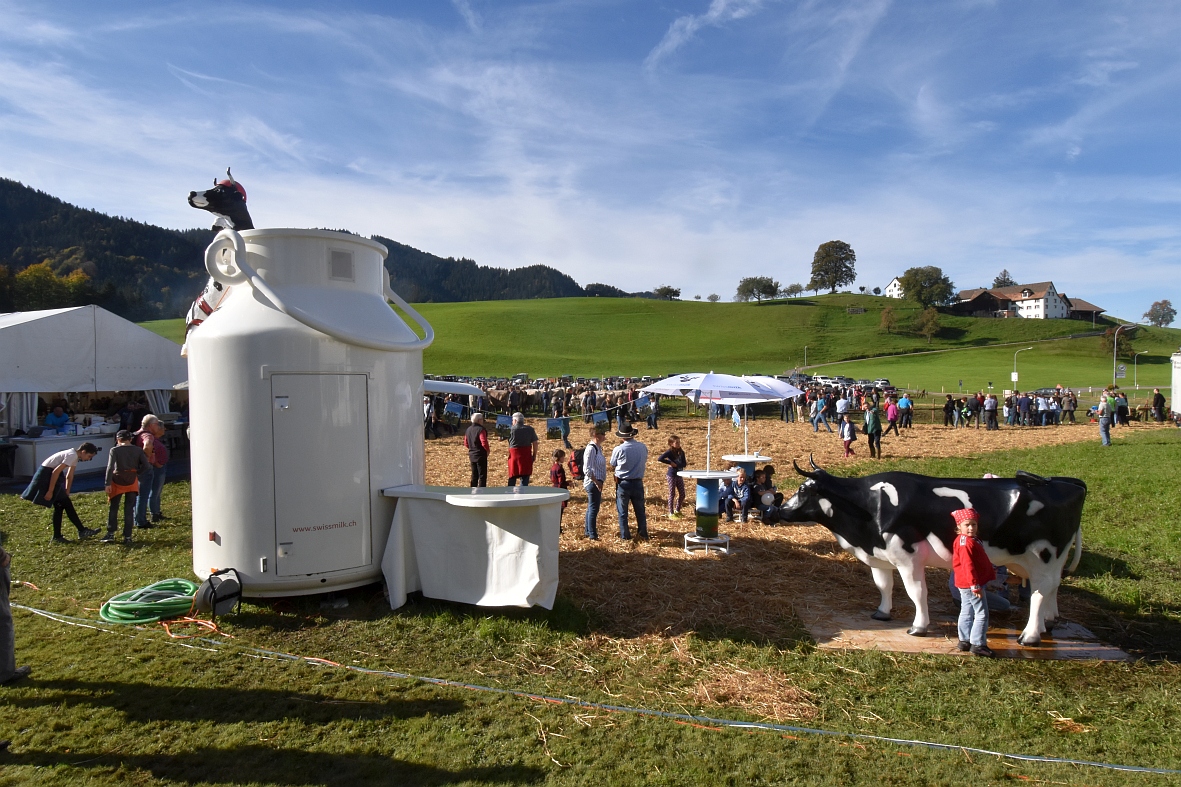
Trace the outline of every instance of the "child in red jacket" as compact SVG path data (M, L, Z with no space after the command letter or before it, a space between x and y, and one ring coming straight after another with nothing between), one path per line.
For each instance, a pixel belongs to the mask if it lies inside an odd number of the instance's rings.
M568 485L566 474L562 463L565 457L565 452L560 449L555 449L552 455L554 462L550 470L550 478L552 487L567 489ZM568 501L564 501L561 506L561 513L564 513Z
M987 633L989 622L988 608L983 587L997 576L980 540L976 538L979 521L979 515L975 509L967 508L951 512L958 526L953 549L953 567L956 585L961 595L961 604L958 625L958 649L978 656L993 657L995 653L987 646Z

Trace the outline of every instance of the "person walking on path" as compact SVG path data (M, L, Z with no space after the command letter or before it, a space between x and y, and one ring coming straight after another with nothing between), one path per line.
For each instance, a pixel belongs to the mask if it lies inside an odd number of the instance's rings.
M471 417L471 424L465 432L463 440L463 444L468 452L471 469L470 486L474 488L487 487L487 480L488 458L490 449L484 414L476 411Z
M668 438L668 449L657 458L658 462L668 465L667 476L668 498L668 518L673 519L683 518L680 512L684 503L685 495L685 483L679 472L687 468L687 458L681 446L679 436L673 435Z
M105 478L105 490L109 499L108 521L106 534L102 540L103 543L114 543L118 520L119 503L122 498L124 512L123 543L129 546L132 542L132 533L134 521L134 512L139 492L138 478L141 472L146 472L150 465L146 455L142 449L132 444L133 435L130 431L122 430L116 434L117 445L110 450Z
M100 451L93 443L85 442L75 449L68 449L55 453L45 460L21 495L22 499L44 507L52 507L53 542L68 543L61 531L64 514L77 529L79 541L97 534L99 530L86 528L82 523L69 497L78 463L91 460Z
M881 443L882 431L880 412L872 400L867 400L864 405L864 430L867 436L867 440L871 458L882 459Z
M140 473L138 478L139 492L135 508L135 516L136 526L142 529L154 527L163 519L160 504L160 500L166 477L166 467L169 457L167 448L161 440L165 430L157 417L150 413L143 416L140 429L134 434L134 443L142 449L149 461L149 470Z
M889 434L892 430L895 435L901 437L898 428L898 409L892 397L887 397L886 412L886 417L888 425L883 434Z
M0 685L9 685L25 678L31 673L31 667L27 666L16 667L15 648L14 627L10 604L11 574L10 566L11 556L3 547L3 534L0 532Z
M606 434L592 426L589 429L590 440L584 450L583 456L584 488L588 496L585 523L585 536L591 540L598 540L597 527L597 517L600 509L602 494L606 477L606 461L601 447Z
M533 427L526 424L523 413L515 412L512 416L512 426L510 430L508 464L508 487L514 487L519 479L522 486L529 486L535 460L537 455L538 437Z
M615 433L624 441L612 451L609 464L612 468L616 483L616 504L619 521L620 539L629 541L631 537L628 526L628 503L630 502L635 513L637 536L642 540L648 540L643 478L645 473L648 456L647 446L635 439L636 432L629 424Z

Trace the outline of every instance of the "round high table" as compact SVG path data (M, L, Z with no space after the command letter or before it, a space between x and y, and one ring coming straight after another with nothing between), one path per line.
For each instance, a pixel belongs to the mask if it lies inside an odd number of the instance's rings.
M696 533L684 535L684 549L687 554L697 550L715 551L729 555L729 535L718 535L719 503L722 481L737 478L737 472L730 470L713 471L701 470L685 470L678 473L681 477L694 480L696 484Z
M744 469L750 483L754 484L754 473L758 462L767 462L771 460L770 456L760 455L757 451L753 454L746 454L724 455L722 459Z

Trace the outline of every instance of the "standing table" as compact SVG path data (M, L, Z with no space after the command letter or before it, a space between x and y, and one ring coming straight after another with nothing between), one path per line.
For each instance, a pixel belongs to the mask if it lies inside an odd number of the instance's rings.
M757 463L761 462L765 463L771 460L770 456L760 455L757 451L753 454L744 454L724 455L722 459L744 469L745 469L749 483L754 483L754 473Z
M718 509L722 480L737 478L737 471L682 470L678 473L682 478L693 479L696 483L696 533L684 535L684 549L687 554L696 550L715 551L725 554L730 554L729 535L720 535L718 531L719 514Z

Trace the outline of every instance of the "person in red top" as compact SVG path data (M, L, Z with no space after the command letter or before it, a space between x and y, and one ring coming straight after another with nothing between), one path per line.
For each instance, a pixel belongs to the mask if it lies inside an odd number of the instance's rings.
M989 623L988 607L984 593L984 586L997 577L982 543L976 536L979 523L979 514L974 508L954 510L952 514L956 522L958 534L955 538L953 550L953 567L956 585L961 595L961 604L958 625L958 649L978 656L991 657L995 654L987 645L987 631Z
M550 479L552 487L564 489L568 489L568 482L563 464L566 454L562 449L555 449L552 455L554 462L550 469ZM568 501L563 501L561 509L563 514L568 502Z

